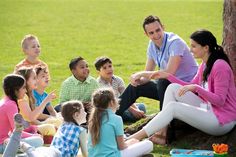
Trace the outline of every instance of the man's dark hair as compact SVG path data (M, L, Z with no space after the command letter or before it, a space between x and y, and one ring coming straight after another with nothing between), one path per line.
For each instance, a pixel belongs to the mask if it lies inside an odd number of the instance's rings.
M143 28L146 33L145 26L146 25L147 25L156 21L162 26L163 26L161 22L159 17L152 15L150 15L146 17L143 22Z
M76 69L75 68L76 66L79 61L84 60L84 58L83 58L79 56L80 57L75 58L70 61L69 66L70 70Z
M106 57L102 56L104 57L101 57L97 58L94 64L97 71L100 71L101 67L105 64L107 63L111 63L112 65L112 60L110 58Z

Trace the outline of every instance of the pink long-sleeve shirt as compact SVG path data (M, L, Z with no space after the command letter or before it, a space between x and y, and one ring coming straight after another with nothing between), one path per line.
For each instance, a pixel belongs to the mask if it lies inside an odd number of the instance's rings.
M0 144L3 144L4 140L8 138L9 138L9 133L11 133L14 129L14 116L17 112L18 114L18 110L16 102L10 99L6 96L0 102ZM33 134L29 133L23 131L22 134L22 138L24 138L34 136Z
M182 85L192 84L196 84L197 86L195 90L196 93L202 98L206 101L210 102L212 105L213 110L220 124L225 124L229 122L234 121L236 120L236 89L234 81L234 77L233 72L231 68L228 64L228 63L221 59L218 59L214 64L210 73L207 80L208 86L208 90L207 90L202 87L201 87L203 79L203 73L205 65L205 63L201 64L197 73L193 80L189 83L180 80L175 77L176 76L170 75L167 79L173 83L178 83Z

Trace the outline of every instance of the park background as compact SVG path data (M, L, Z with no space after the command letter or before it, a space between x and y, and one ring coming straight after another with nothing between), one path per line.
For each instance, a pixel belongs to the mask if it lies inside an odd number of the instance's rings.
M112 58L115 71L115 74L121 77L125 80L126 86L129 82L129 76L133 73L144 69L146 58L146 50L149 39L144 34L142 26L143 19L150 14L156 15L160 17L166 31L173 32L179 35L189 44L189 37L192 32L198 29L203 28L210 30L216 37L220 46L222 39L223 24L222 20L223 4L223 0L0 0L0 77L2 80L4 76L12 72L16 64L24 58L20 43L24 35L31 34L38 36L41 46L41 50L40 59L47 63L49 66L51 78L50 85L47 90L49 92L54 89L59 97L60 86L63 81L71 75L68 65L71 59L76 57L81 56L88 61L90 70L92 76L97 77L96 71L94 67L94 62L97 57L105 55ZM147 103L148 113L155 113L159 110L158 102L142 98L138 100ZM153 153L157 156L168 156L169 151L172 147L167 147L155 146ZM175 147L187 147L187 144L183 144ZM59 100L54 100L53 105L57 104ZM4 92L0 89L0 96Z

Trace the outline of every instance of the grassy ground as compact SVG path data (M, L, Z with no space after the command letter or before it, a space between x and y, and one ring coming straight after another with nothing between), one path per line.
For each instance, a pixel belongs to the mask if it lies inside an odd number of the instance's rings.
M128 85L129 75L136 71L143 70L146 59L146 49L148 40L144 35L141 25L144 17L151 14L160 16L166 30L174 32L182 37L187 42L189 42L189 34L199 28L205 28L211 30L216 36L220 44L222 40L222 16L223 0L183 0L179 1L175 0L166 1L162 0L98 0L33 0L0 0L0 78L13 71L14 65L24 58L23 54L20 47L20 42L23 36L30 33L38 36L42 47L42 55L39 57L49 65L50 71L52 77L51 84L47 91L54 89L59 93L60 85L70 74L68 68L68 64L71 59L78 56L83 56L90 64L91 75L95 77L97 76L93 63L96 57L103 55L107 55L113 59L115 70L115 74L121 76ZM152 113L158 110L157 102L142 98L139 101L144 101L148 106L148 112ZM171 147L160 147L156 146L154 152L156 156L168 156ZM0 90L0 96L4 93Z

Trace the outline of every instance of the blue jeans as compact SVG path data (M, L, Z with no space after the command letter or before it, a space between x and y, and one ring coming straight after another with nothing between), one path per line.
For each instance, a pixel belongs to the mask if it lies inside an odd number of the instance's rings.
M138 120L140 119L138 119L132 115L132 113L128 110L127 110L123 113L122 118L124 122L134 122ZM146 112L146 108L144 104L142 103L135 103L136 106L139 110L144 112L145 114Z
M5 145L4 144L0 144L0 154L4 154L3 153L5 149Z

